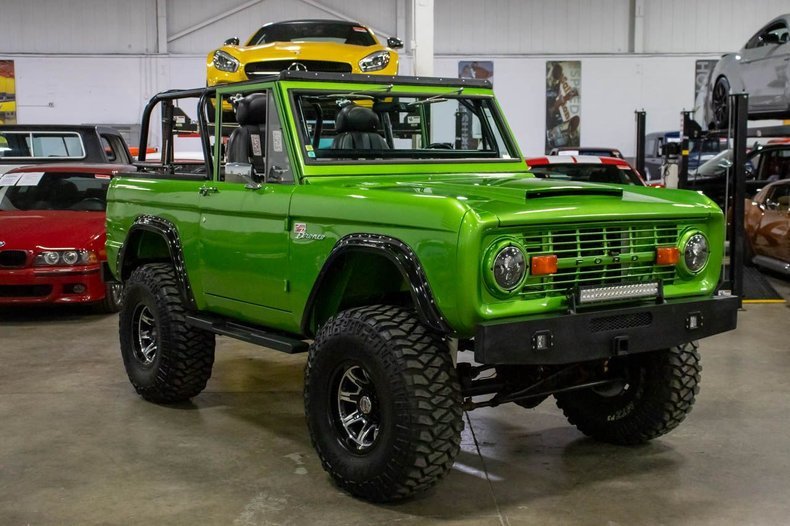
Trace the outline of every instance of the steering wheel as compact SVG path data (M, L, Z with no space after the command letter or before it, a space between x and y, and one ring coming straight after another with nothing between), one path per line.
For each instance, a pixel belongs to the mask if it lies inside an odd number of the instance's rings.
M438 143L433 143L429 144L427 148L430 149L445 149L450 150L454 149L454 147L451 143L441 142L436 142Z

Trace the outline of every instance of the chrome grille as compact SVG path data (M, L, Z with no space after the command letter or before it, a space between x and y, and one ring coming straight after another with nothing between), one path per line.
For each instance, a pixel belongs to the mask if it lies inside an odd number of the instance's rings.
M672 283L676 277L675 266L655 266L656 246L677 246L679 227L675 222L646 222L623 224L614 222L605 224L578 226L558 226L550 229L542 228L526 232L523 239L529 257L554 254L558 256L558 273L548 276L528 276L520 295L525 299L553 296L564 296L577 286L597 286L660 280L666 285Z

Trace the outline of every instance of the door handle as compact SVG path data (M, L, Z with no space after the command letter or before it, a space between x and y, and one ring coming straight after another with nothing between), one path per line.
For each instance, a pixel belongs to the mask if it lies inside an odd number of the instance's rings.
M202 196L206 196L213 193L218 193L219 189L217 187L213 187L205 186L205 185L200 187L199 192Z

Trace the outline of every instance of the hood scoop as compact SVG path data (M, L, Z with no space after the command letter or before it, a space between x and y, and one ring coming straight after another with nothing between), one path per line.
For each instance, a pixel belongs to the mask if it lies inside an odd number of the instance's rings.
M526 199L533 199L551 197L582 196L590 196L594 195L605 196L622 197L623 193L622 188L608 187L595 187L569 185L567 186L558 186L530 189L526 190Z

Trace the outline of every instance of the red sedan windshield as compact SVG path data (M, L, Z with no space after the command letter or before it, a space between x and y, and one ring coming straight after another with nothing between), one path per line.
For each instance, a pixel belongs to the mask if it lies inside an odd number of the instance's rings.
M0 211L53 210L96 211L104 211L106 207L106 195L110 180L109 176L90 173L55 173L49 172L41 174L30 172L28 173L6 174L0 182L6 186L0 186ZM13 176L28 176L15 181Z

